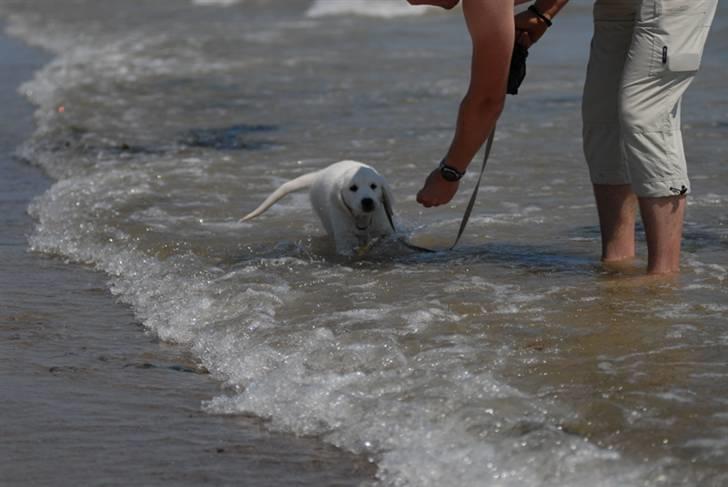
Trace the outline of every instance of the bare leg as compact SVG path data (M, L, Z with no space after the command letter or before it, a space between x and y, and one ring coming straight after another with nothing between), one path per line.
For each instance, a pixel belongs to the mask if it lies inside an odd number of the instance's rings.
M602 260L606 263L622 261L633 258L635 254L635 224L637 204L638 199L629 184L621 185L611 185L593 184L599 218L602 240Z
M647 270L648 274L666 274L679 272L682 233L686 202L686 196L671 196L659 198L639 198L640 211L645 229L648 248L648 265Z

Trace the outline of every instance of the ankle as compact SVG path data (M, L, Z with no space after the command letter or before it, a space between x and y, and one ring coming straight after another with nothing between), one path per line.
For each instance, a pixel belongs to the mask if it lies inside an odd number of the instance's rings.
M613 246L606 246L603 248L601 260L605 263L611 263L624 261L634 259L636 255L634 245L629 245Z
M659 264L661 265L648 265L646 273L649 275L657 276L662 275L666 276L678 274L680 270L679 264L673 265Z

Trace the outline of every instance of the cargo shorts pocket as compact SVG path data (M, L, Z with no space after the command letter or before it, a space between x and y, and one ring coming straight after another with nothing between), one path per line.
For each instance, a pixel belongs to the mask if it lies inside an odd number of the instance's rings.
M650 64L650 75L660 75L667 72L680 73L698 72L701 64L703 51L709 28L708 2L704 0L648 0L655 3L655 16L645 21L643 27L650 32L652 39L653 58Z
M702 58L702 54L697 52L677 53L669 53L667 45L663 49L665 50L666 66L667 70L671 72L695 72L699 70Z

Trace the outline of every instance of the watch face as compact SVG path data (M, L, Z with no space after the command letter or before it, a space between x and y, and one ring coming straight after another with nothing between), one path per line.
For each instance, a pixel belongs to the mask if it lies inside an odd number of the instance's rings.
M458 172L448 167L441 167L440 172L442 176L446 181L455 182L459 180L461 176Z

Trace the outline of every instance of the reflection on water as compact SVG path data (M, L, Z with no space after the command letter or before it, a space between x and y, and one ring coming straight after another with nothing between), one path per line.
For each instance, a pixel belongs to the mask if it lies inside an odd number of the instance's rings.
M718 459L724 452L725 425L716 427L715 422L725 407L726 383L717 379L725 376L722 345L709 339L716 314L697 312L694 320L676 320L675 302L680 302L681 289L679 283L654 283L650 285L630 286L621 279L611 278L598 285L594 297L563 307L561 326L572 331L568 334L547 333L533 342L521 344L532 356L527 365L512 371L516 381L539 397L554 402L566 401L572 410L562 426L566 431L586 437L598 444L621 451L647 462L660 460L678 463L685 460L705 479L720 471L723 461ZM710 450L699 452L694 447L699 444L712 445ZM678 471L672 473L681 478L687 474ZM538 377L537 383L528 378Z

